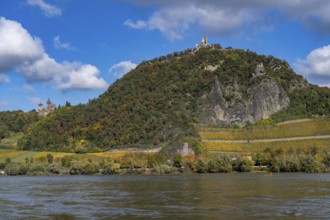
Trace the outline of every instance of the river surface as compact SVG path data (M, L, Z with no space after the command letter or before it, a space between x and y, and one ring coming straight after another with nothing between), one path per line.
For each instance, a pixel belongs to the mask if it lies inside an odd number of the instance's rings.
M132 175L88 176L43 176L31 177L27 176L9 177L0 177L0 219L190 219L330 219L330 174L274 174L270 177L265 173L230 173L232 174L174 175L154 176Z

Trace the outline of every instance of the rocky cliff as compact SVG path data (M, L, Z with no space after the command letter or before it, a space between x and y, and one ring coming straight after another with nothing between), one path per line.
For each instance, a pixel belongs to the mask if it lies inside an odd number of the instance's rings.
M288 106L290 100L284 89L275 81L272 79L265 79L258 84L246 90L244 95L243 95L237 84L223 88L219 81L218 77L215 77L211 85L211 91L206 97L202 109L199 123L209 125L243 126L247 123L254 123L262 119L265 119ZM228 92L226 93L234 98L228 101L223 96L222 90ZM247 97L243 100L243 96Z

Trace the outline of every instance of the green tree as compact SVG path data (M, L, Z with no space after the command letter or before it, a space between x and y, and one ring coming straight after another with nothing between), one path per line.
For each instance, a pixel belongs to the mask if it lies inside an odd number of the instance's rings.
M47 154L46 157L49 164L52 164L54 159L53 155L51 154Z

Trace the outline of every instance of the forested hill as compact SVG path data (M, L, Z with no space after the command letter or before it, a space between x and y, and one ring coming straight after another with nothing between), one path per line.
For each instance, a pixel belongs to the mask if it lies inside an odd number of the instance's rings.
M295 74L286 62L270 56L259 55L254 52L236 49L222 49L218 44L200 49L196 51L189 50L178 52L142 63L111 86L104 94L85 105L80 105L72 107L64 107L53 113L48 115L29 128L24 137L19 144L24 150L33 150L71 151L80 152L106 150L116 147L126 147L151 145L155 142L164 143L171 147L174 143L180 143L183 137L198 136L194 129L195 125L238 126L244 126L269 117L275 120L282 120L330 114L330 90L308 84L301 76Z

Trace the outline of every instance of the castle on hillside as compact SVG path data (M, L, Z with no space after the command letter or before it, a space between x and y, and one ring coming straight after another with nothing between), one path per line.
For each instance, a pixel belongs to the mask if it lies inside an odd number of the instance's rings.
M203 37L200 45L198 44L196 44L196 50L200 48L208 46L208 37Z
M47 104L46 108L44 108L42 103L39 103L38 108L38 115L42 117L43 117L50 113L55 111L56 109L56 108L55 104L50 101L50 99L47 100Z

